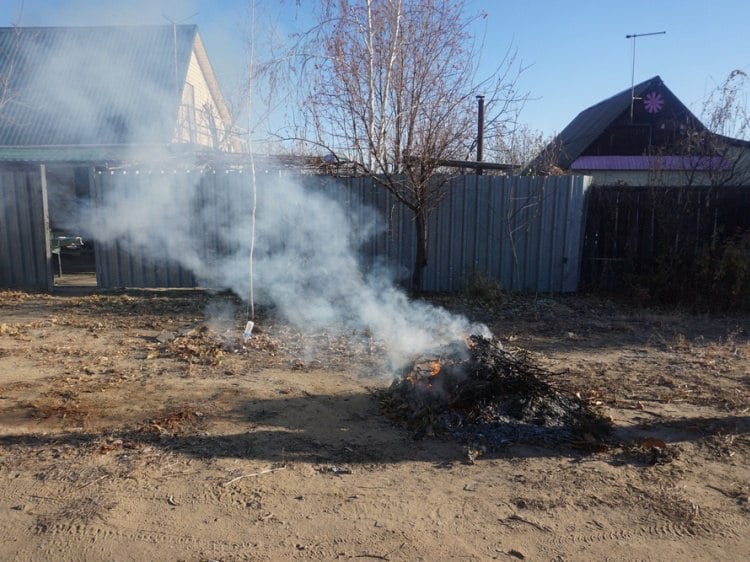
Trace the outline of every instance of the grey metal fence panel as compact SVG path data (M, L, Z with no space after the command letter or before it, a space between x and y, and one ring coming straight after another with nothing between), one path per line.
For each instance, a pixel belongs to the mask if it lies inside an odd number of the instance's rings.
M147 248L133 244L129 236L125 235L115 240L96 240L95 253L98 286L102 288L132 287L137 288L173 287L192 287L196 285L193 274L172 260L150 253ZM96 204L101 205L106 198L116 192L125 197L130 193L135 197L143 197L149 193L148 185L154 184L152 193L156 194L160 183L166 181L185 181L184 177L167 178L145 173L133 173L127 174L105 171L96 173L93 189ZM154 199L154 204L158 204L158 199ZM96 238L97 232L91 234Z
M498 281L504 287L515 290L537 292L571 292L577 289L583 223L584 201L589 180L581 177L562 177L556 178L462 176L451 181L440 204L431 214L429 224L428 266L424 270L422 290L433 292L454 292L463 290L475 275ZM402 239L414 243L414 237L404 230Z
M428 217L428 264L423 273L422 290L430 292L455 292L464 290L474 276L497 280L504 288L530 292L574 292L578 287L584 223L585 199L590 179L582 177L504 177L467 175L451 179L443 188L443 196ZM296 176L292 180L304 182L305 188L322 192L342 205L355 228L364 228L371 218L371 208L378 212L378 230L361 247L361 260L366 269L388 267L401 282L408 286L416 252L416 237L413 214L372 178L336 178L328 176ZM199 182L193 205L203 211L200 255L206 264L228 251L232 242L219 235L229 222L250 214L249 177L220 171L191 178L177 177L172 181ZM100 287L184 287L195 286L198 281L190 271L170 260L157 259L133 248L125 238L109 244L97 243L97 265ZM142 176L109 174L105 172L96 178L95 198L101 201L107 190L129 190L148 180ZM264 197L279 197L283 187L269 174L258 176L258 212L263 213Z
M507 289L535 292L572 292L578 288L586 197L590 179L582 177L503 177L470 175L454 178L444 186L444 196L428 218L428 264L423 273L422 290L433 292L461 292L476 274L496 280ZM220 256L228 253L237 242L222 235L238 217L247 217L251 209L250 175L220 170L203 174L184 172L169 177L103 172L95 175L92 184L94 205L99 205L115 191L148 197L149 189L158 190L164 181L176 183L179 190L191 185L192 210L199 219L196 228L201 234L197 255L209 268ZM0 178L0 286L42 289L51 287L52 272L49 251L44 184L40 171L3 169ZM416 237L413 214L372 178L335 178L328 176L296 176L291 179L302 182L310 189L322 190L344 207L355 228L363 228L371 219L370 208L378 211L378 228L372 237L363 243L361 260L366 269L387 267L408 286L416 253ZM99 240L95 243L98 283L100 287L193 287L199 282L189 268L138 249L125 237L110 242ZM276 174L260 174L258 181L258 213L262 213L268 197L280 197Z
M447 183L438 205L431 211L428 222L428 264L424 271L422 289L429 292L459 292L477 275L496 280L505 288L530 292L574 292L578 286L584 223L585 197L591 179L583 177L521 177L459 176ZM383 234L367 250L368 259L384 258L400 272L402 281L408 281L416 251L416 239L412 214L383 189L366 178L345 179L326 178L317 182L317 188L326 191L346 208L356 225L359 219L357 207L364 204L381 212Z
M585 236L586 200L587 191L591 182L591 178L586 178L587 181L574 182L571 177L568 198L566 202L568 206L565 241L561 292L573 292L577 290L580 280L582 265L583 248Z
M44 178L41 169L30 170L12 169L0 169L0 287L36 290L46 290L51 288L53 274L49 246L48 217Z

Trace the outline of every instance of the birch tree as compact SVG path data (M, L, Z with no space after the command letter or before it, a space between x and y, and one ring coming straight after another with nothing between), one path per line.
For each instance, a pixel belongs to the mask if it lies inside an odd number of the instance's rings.
M487 122L497 125L514 118L527 97L516 90L517 79L522 70L511 48L497 55L493 71L483 78L479 77L481 43L475 31L481 27L485 14L468 15L464 0L329 0L324 3L316 25L300 37L287 61L294 61L294 68L288 73L306 88L302 94L302 119L285 137L328 151L341 161L346 161L360 173L370 175L413 213L417 244L411 284L413 290L420 290L423 268L427 265L428 215L442 197L445 180L442 164L446 159L463 159L470 155L476 143L476 96L484 94Z

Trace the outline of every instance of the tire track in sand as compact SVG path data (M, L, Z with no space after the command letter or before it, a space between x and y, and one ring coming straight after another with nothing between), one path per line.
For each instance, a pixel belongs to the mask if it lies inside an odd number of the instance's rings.
M747 535L749 533L738 531L738 527L748 527L747 522L732 518L724 518L727 520L683 523L675 522L663 522L644 525L627 529L615 529L594 533L575 533L558 536L543 541L558 547L577 544L590 545L612 541L620 541L638 538L651 538L660 540L700 538L716 538L737 539Z

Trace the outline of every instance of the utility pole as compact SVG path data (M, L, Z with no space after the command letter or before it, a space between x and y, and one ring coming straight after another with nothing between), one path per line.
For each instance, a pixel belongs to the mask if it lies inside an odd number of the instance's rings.
M636 38L650 36L666 34L666 31L660 31L658 32L654 32L635 34L630 34L626 35L626 39L632 39L632 57L631 80L631 93L630 116L631 123L633 122L634 102L635 99L634 94L634 80L635 62L636 42Z

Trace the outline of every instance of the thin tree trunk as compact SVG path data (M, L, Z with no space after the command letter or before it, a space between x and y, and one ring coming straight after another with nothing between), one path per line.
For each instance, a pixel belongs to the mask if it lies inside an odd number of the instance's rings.
M427 264L427 224L424 209L418 208L415 212L415 222L417 246L412 279L412 291L416 293L421 292L422 280L422 272Z

